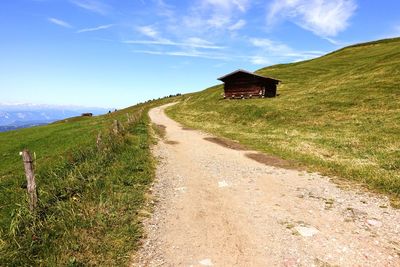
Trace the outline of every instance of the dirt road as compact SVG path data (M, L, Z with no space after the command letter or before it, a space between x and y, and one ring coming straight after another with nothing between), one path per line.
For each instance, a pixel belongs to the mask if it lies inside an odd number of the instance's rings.
M246 157L247 151L231 149L203 139L210 136L201 132L184 129L163 113L165 106L149 111L152 122L166 126L166 137L154 149L154 153L159 159L156 182L153 189L156 204L153 216L146 223L148 237L132 266L400 266L400 211L391 208L387 198L370 194L358 189L341 189L327 177L301 171L284 169L263 164Z

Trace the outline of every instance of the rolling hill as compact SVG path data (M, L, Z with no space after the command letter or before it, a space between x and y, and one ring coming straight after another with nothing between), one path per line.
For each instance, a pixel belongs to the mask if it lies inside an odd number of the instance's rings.
M167 111L170 116L187 126L204 130L219 136L237 140L249 147L296 162L310 170L357 181L374 189L396 196L400 194L400 38L395 38L349 46L316 59L290 64L282 64L260 69L255 73L276 78L283 82L278 89L278 97L265 99L223 100L221 96L223 88L221 84L197 93L186 95L184 100Z

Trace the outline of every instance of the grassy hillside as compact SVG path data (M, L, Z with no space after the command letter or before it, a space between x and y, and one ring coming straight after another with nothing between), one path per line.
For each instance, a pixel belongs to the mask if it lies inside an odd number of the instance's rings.
M0 133L0 266L81 266L85 265L118 266L128 262L131 254L137 247L141 232L140 221L143 217L142 209L146 199L146 191L153 178L153 163L149 148L150 139L147 112L150 106L158 103L140 105L99 117L80 117L69 119L45 126ZM38 186L39 208L33 213L29 212L27 203L26 184L21 157L17 154L25 148L36 153L36 178ZM119 134L115 134L110 130L115 119L122 123L124 128ZM103 133L99 149L96 144L98 132ZM127 114L131 115L131 122L127 123Z
M189 95L178 105L171 107L168 112L172 117L190 127L199 128L217 135L237 140L251 148L257 149L287 159L295 160L309 169L362 182L370 187L396 196L400 194L400 38L396 38L357 45L345 48L316 59L297 63L276 65L256 71L260 74L277 78L283 81L278 90L279 96L271 99L221 100L222 86L216 86L201 92Z

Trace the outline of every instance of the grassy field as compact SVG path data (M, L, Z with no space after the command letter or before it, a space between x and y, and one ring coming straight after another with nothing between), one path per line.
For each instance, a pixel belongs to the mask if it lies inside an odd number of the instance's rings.
M154 175L153 161L149 148L151 141L149 121L147 111L150 106L160 104L171 100L167 99L129 108L103 116L73 118L45 126L0 133L0 266L119 266L127 263L138 245L138 241L142 234L140 221L146 213L143 209L146 199L146 193ZM31 214L28 209L26 188L26 179L24 175L22 162L19 152L25 148L36 153L36 178L38 186L39 208ZM124 125L124 130L117 134L112 134L111 127L116 118ZM96 139L99 132L103 133L100 148L96 146ZM127 122L127 113L133 118L131 122Z
M260 69L257 73L283 80L278 89L279 97L267 99L221 100L222 86L216 86L197 93L186 95L184 100L167 110L169 115L187 126L202 129L219 136L237 140L251 148L295 161L311 170L358 181L370 188L395 196L400 197L400 38L357 45L345 48L313 60L290 64L282 64Z

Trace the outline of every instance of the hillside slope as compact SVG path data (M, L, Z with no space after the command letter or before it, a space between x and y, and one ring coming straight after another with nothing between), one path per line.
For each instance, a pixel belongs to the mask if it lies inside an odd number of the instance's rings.
M400 190L400 38L396 38L351 46L312 60L290 64L282 64L260 69L257 73L283 80L278 89L278 97L270 99L228 100L221 100L222 86L219 85L197 93L187 95L185 100L167 110L170 116L188 126L202 129L217 135L237 140L251 148L296 161L310 170L316 170L328 174L359 181L375 189L399 196Z
M44 126L0 133L0 266L118 266L128 263L131 255L138 246L138 241L142 234L141 223L147 190L154 176L153 159L150 153L150 144L151 140L147 112L149 107L171 100L167 99L131 107L102 116L90 117L75 117ZM38 207L32 214L28 209L25 177L22 160L18 153L26 148L36 153L36 175L39 199ZM112 130L115 119L119 121L123 127L117 134ZM101 133L101 140L97 143L98 133Z

